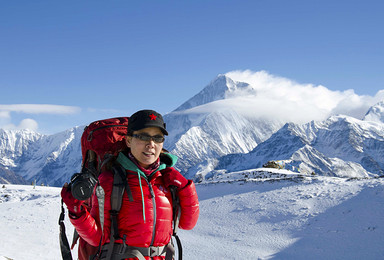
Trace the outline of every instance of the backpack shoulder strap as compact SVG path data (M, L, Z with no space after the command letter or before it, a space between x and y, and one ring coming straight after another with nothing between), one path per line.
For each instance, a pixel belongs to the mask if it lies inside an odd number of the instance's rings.
M177 236L177 232L179 228L179 222L181 214L181 209L180 204L179 197L177 193L178 188L174 186L170 186L171 195L172 195L173 215L173 234L171 234L175 237L177 244L178 248L178 252L179 260L182 260L182 246L181 241L178 235Z
M131 190L128 184L126 173L125 169L120 164L116 163L113 167L114 177L114 181L115 183L115 178L119 178L116 180L116 184L113 185L122 186L124 187L126 192L129 199L129 201L133 201L133 198ZM119 201L117 207L118 205L118 210L120 210L122 201ZM124 192L124 188L121 193L121 195L120 199L121 199Z
M64 225L65 212L63 204L63 199L61 199L61 213L59 218L60 234L59 238L60 240L60 247L62 255L62 259L65 260L71 260L73 259L72 256L68 240L66 235L65 224Z
M117 239L119 238L117 220L117 216L121 208L124 191L126 191L129 199L131 201L133 201L133 197L126 178L126 173L122 166L119 164L115 164L113 167L114 178L113 183L113 187L111 197L111 218L112 224L111 231L113 231L114 238Z
M118 228L118 224L117 217L119 212L121 208L123 197L124 191L126 191L130 201L133 201L133 197L126 178L126 170L118 163L114 164L112 169L114 174L113 185L111 196L111 209L110 213L111 219L111 223L110 242L107 251L107 259L111 259L110 258L113 252L114 243L116 239L120 239ZM125 240L125 238L122 239Z

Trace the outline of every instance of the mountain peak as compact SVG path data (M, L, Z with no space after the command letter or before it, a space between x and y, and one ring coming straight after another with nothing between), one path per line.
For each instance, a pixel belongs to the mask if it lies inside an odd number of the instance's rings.
M204 89L187 101L177 108L175 111L179 111L188 109L215 101L225 99L229 97L231 93L235 92L236 90L245 88L250 85L247 83L234 81L231 78L224 74L219 74L216 78L209 83Z
M363 120L366 121L370 121L382 123L384 122L384 101L381 101L370 108L366 114Z

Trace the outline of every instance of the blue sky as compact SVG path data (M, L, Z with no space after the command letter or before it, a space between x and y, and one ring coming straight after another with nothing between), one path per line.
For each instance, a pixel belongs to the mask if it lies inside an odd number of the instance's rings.
M263 71L303 84L321 85L332 91L344 91L352 88L357 95L374 96L379 90L384 89L384 36L380 29L384 24L384 1L282 1L275 0L247 1L131 1L126 0L114 1L64 1L14 0L0 2L0 127L10 129L30 125L40 132L50 134L106 117L129 115L141 108L152 108L164 114L170 112L200 91L219 74L237 70ZM20 103L31 105L21 107Z

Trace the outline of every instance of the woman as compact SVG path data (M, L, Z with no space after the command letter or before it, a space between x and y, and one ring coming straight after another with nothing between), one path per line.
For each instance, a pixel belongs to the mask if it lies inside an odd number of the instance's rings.
M173 168L177 158L170 154L163 152L164 135L168 135L165 124L161 115L154 110L142 110L135 113L129 118L126 142L128 149L118 155L116 160L126 171L127 182L133 198L129 198L126 192L123 194L122 205L117 217L118 238L112 243L110 234L111 230L116 230L111 223L111 197L114 177L111 170L106 170L99 175L99 182L105 193L104 220L104 226L100 226L98 205L93 205L89 213L82 205L82 201L74 199L66 184L63 188L61 195L68 208L70 220L83 240L95 247L101 245L100 259L152 259L156 260L165 259L166 253L169 260L172 249L171 238L173 230L172 223L173 217L170 187L177 187L177 193L180 203L181 213L179 227L188 230L193 228L198 220L199 208L197 193L193 182L188 180ZM97 198L93 198L93 202L97 202Z

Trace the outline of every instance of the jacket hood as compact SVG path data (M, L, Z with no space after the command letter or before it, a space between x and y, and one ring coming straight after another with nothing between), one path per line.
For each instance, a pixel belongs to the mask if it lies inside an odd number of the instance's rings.
M168 167L173 167L176 163L178 159L179 158L175 155L168 153L161 153L160 156L160 164L165 164L167 168Z

